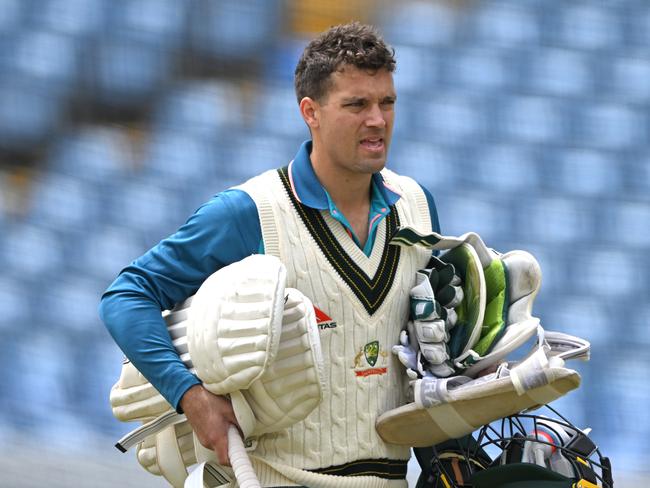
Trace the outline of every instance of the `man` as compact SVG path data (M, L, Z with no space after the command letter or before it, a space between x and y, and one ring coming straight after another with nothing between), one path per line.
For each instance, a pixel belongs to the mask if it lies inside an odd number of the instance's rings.
M374 423L378 414L402 404L403 367L389 353L408 317L408 291L413 284L415 271L426 265L429 257L425 250L387 245L391 234L401 225L414 225L425 231L440 231L433 197L412 180L384 171L392 134L396 96L392 74L395 68L394 53L370 26L354 23L331 28L307 45L295 71L295 86L301 114L313 139L303 144L289 166L260 175L240 187L223 192L201 207L180 229L124 269L102 297L100 316L127 357L178 411L184 412L202 444L215 452L220 464L228 465L226 431L236 420L229 400L209 393L182 363L174 349L160 313L194 294L205 279L218 269L255 253L276 254L288 268L287 286L297 288L312 300L321 317L321 336L330 390L320 407L304 421L280 434L261 438L254 454L274 465L255 464L262 486L296 485L288 469L298 469L324 479L326 474L340 476L332 486L361 486L353 480L359 476L373 478L373 486L403 486L409 449L386 445L375 432Z

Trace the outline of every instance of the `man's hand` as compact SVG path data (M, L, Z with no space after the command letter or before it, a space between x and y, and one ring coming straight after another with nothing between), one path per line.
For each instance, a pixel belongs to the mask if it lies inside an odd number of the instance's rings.
M227 433L230 424L238 425L230 400L221 396L214 395L201 385L195 385L186 391L180 401L180 405L190 423L200 442L203 446L214 451L220 465L230 466L228 451L228 438Z

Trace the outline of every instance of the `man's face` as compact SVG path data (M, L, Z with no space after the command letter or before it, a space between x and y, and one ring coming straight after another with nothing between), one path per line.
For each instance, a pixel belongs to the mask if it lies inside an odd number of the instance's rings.
M339 171L370 174L380 171L385 165L394 122L394 106L396 98L392 74L383 68L374 72L362 70L346 64L342 70L337 71L330 76L332 82L326 95L316 105L318 109L318 125L313 129L314 143L318 156L324 156L323 163L335 166Z

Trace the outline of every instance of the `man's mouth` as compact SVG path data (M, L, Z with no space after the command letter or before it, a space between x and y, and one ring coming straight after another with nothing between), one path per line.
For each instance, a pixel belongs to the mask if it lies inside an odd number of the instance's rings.
M384 150L384 139L380 137L368 137L370 138L365 138L360 141L360 144L366 149L373 152L380 151Z

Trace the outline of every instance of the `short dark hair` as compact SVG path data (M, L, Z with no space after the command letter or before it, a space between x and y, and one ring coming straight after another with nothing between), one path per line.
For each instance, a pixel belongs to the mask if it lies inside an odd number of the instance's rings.
M384 69L392 73L395 69L395 51L385 43L374 27L356 22L345 24L337 25L324 32L314 39L306 46L296 67L294 82L297 99L299 103L305 97L309 97L315 100L319 100L326 95L331 83L330 76L344 64L348 64L361 69L374 71Z

